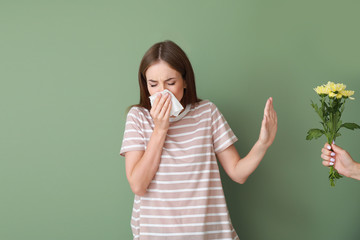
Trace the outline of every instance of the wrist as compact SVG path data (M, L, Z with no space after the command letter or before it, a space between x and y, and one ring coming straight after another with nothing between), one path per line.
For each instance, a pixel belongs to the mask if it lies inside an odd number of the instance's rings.
M269 147L269 145L265 143L259 139L258 139L256 143L255 144L258 148L263 149L266 151Z
M268 145L264 143L259 139L255 144L255 146L256 148L265 152L266 152L269 147Z
M160 135L166 135L168 131L168 129L160 128L155 126L153 133L153 134Z
M350 176L348 176L354 179L360 180L360 163L355 162L353 167L352 167L350 171Z

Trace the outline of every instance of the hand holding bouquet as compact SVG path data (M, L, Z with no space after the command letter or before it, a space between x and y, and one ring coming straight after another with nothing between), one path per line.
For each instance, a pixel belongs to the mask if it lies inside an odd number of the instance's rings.
M332 82L329 82L325 85L318 86L314 89L319 96L321 105L319 106L313 102L311 105L319 116L321 120L322 129L313 128L308 131L306 139L309 140L316 139L325 134L327 141L330 145L337 137L342 135L338 132L342 127L353 130L356 129L360 129L360 126L354 123L343 123L340 119L344 110L346 100L348 99L355 100L351 97L354 93L354 91L346 90L346 86L343 84L336 84ZM331 186L335 186L335 180L342 177L333 166L330 166L329 178Z

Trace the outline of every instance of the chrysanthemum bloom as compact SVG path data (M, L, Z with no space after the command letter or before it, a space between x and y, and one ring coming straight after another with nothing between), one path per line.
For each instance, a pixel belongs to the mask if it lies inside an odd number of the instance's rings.
M341 93L343 96L352 100L355 100L353 99L355 98L351 97L354 93L354 91L348 90L345 90L341 91Z

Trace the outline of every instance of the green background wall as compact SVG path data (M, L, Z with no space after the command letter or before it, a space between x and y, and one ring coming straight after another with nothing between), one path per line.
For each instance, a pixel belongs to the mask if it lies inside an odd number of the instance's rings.
M342 82L355 92L355 101L347 103L344 120L360 123L360 5L359 1L321 1L317 0L293 1L254 0L250 1L108 1L10 1L0 0L0 104L1 108L0 195L0 240L66 240L131 239L130 223L133 195L126 180L124 160L119 154L124 128L126 107L138 102L137 69L142 56L153 43L168 39L175 41L186 51L194 67L199 98L212 100L223 113L239 140L235 145L241 156L245 156L257 139L266 99L272 95L279 120L276 140L258 168L244 185L234 184L222 170L224 188L233 224L242 240L270 240L301 239L354 240L360 238L360 182L350 179L341 179L335 188L331 188L327 179L328 169L321 165L320 150L326 139L309 142L305 140L307 129L319 126L318 119L310 105L310 100L318 100L313 88L328 81ZM337 144L345 146L356 160L360 161L359 143L360 133L343 130Z

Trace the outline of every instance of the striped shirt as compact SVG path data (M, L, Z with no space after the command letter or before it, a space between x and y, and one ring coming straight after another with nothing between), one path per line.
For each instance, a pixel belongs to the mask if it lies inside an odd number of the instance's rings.
M135 195L131 223L134 239L169 239L173 240L186 239L198 240L211 239L233 240L238 238L230 219L222 187L219 170L216 158L216 154L224 150L238 140L223 116L214 104L207 99L196 104L186 106L185 110L178 116L170 119L170 124L165 141L162 152L160 165L156 174L148 187L147 192L144 196ZM145 150L154 128L154 123L147 109L139 107L132 107L128 113L122 146L119 154L124 156L127 151L134 151Z

